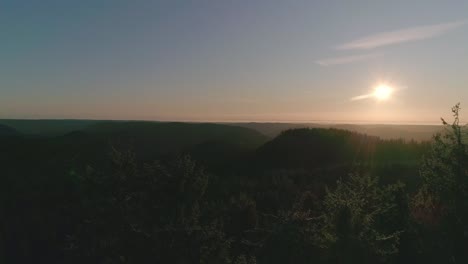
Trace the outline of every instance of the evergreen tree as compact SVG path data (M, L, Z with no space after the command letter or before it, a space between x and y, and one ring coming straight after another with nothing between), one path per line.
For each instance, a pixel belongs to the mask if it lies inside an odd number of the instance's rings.
M468 255L466 251L468 244L468 147L466 143L466 135L465 127L460 124L459 114L461 109L460 104L456 104L452 109L454 119L452 123L442 120L445 129L444 132L436 134L433 139L432 148L423 161L421 168L421 175L423 183L419 191L414 200L414 209L415 215L421 223L428 225L436 226L439 230L439 247L446 251L445 262L461 263L467 259Z
M401 192L403 185L393 185L382 188L378 186L378 179L369 175L357 175L351 175L348 182L338 181L336 190L327 192L324 202L324 212L321 222L322 226L316 242L322 247L328 249L329 254L328 261L332 263L382 263L391 260L398 252L399 240L402 230L398 230L395 226L389 225L391 219L399 213L394 211L397 207L397 194Z

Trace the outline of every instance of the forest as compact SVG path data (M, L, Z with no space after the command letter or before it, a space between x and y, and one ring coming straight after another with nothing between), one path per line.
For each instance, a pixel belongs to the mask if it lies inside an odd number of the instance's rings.
M459 120L460 104L452 108L453 116L449 121L444 119L430 140L403 138L384 138L342 127L287 127L281 132L262 133L251 124L177 123L132 121L0 120L0 263L230 263L234 264L281 263L465 263L468 258L468 152L466 130Z

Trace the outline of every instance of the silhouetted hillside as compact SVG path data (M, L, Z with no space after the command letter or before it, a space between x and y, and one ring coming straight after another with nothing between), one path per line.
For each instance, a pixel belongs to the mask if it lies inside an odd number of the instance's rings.
M375 153L377 144L381 141L376 137L372 137L355 133L349 131L333 129L317 129L319 128L309 129L304 128L289 130L281 133L278 137L261 147L258 151L259 157L262 162L276 167L291 168L305 168L324 167L331 164L339 164L362 160Z
M399 139L423 141L427 141L431 139L432 135L442 130L441 125L410 125L374 124L376 125L368 124L329 124L307 123L233 123L234 125L248 128L256 130L270 137L276 137L282 132L290 129L305 128L333 128L347 130L372 136L376 136L385 139Z
M332 128L343 129L347 130L379 137L383 139L399 139L410 140L425 141L429 141L435 133L443 131L443 127L439 125L419 125L377 124L374 125L370 124L338 124L331 126Z
M113 144L124 145L131 145L137 148L137 153L149 153L156 155L172 153L176 153L190 149L200 144L205 144L210 141L212 146L226 145L235 146L239 148L254 149L266 142L267 137L253 130L245 128L215 124L179 123L136 122L101 122L87 128L84 131L89 134L109 141Z
M278 123L256 122L251 122L249 123L231 123L231 125L239 126L244 127L258 131L263 134L268 136L272 138L276 137L286 130L302 128L325 128L325 125L313 124L305 124L283 123Z
M13 128L10 127L5 125L0 124L0 136L8 136L19 135L19 132Z
M297 170L302 170L310 177L320 177L324 183L331 183L338 177L342 177L358 171L369 171L381 176L382 181L387 182L404 181L411 189L416 185L415 178L411 175L417 175L419 163L429 146L427 143L419 143L414 141L406 142L402 140L383 140L379 138L345 130L316 128L304 128L300 129L287 130L274 139L268 142L257 150L255 164L264 170L275 170L284 174L286 170L290 174L295 174Z
M85 127L100 121L88 120L24 120L8 119L0 120L0 124L3 124L11 127L23 134L28 135L52 136L63 135L77 130L81 130L87 128Z
M21 139L4 143L4 151L0 155L5 162L14 162L18 160L26 160L30 164L34 164L38 168L52 166L58 171L64 171L74 168L83 168L87 165L94 166L108 166L105 162L112 148L133 151L141 162L175 156L186 153L192 155L203 164L210 165L210 168L228 167L227 163L236 163L241 157L248 156L246 152L251 152L268 140L265 136L253 130L237 127L213 124L166 123L150 122L99 122L83 130L78 130L58 136L40 136ZM36 123L40 127L40 122Z
M220 124L102 121L71 131L58 135L48 133L22 137L0 137L2 169L0 189L4 228L5 259L28 263L34 261L48 263L94 263L91 259L107 256L120 258L121 254L115 255L114 250L125 250L124 254L136 260L151 260L155 263L171 263L175 256L192 256L185 249L193 250L196 261L184 261L180 263L200 263L198 255L201 247L211 248L205 253L215 260L209 263L235 263L218 259L218 252L224 252L221 257L235 260L240 253L258 257L260 263L287 263L290 255L301 254L302 263L309 263L311 254L322 254L312 239L322 235L326 238L336 230L335 226L328 227L322 217L341 216L341 204L350 196L357 211L374 216L374 206L387 206L391 211L381 211L384 225L392 230L410 230L404 222L389 216L407 217L405 196L414 194L421 185L419 162L428 149L429 144L402 140L384 140L377 137L339 129L323 128L305 128L288 130L272 139L252 129ZM368 195L373 195L370 211L360 211L359 202ZM288 255L277 259L275 253ZM42 126L38 120L36 131ZM287 251L293 245L295 252ZM174 247L170 241L178 241Z

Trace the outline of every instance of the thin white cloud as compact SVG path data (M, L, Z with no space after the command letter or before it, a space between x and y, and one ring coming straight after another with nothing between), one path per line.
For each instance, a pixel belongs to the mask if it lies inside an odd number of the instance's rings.
M349 100L354 101L361 100L373 97L375 95L371 94L365 94L367 95L362 95L353 97Z
M372 59L380 56L383 54L377 53L372 53L368 54L363 54L347 56L328 58L323 59L315 61L318 64L324 66L339 65L352 63Z
M372 35L337 46L336 49L343 50L370 49L385 46L414 41L432 38L443 34L451 30L453 30L468 23L468 20L461 20L463 21L458 21L433 25L414 27Z

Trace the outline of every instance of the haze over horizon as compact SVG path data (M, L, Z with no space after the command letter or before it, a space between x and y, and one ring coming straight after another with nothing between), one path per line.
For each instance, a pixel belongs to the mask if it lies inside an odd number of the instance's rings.
M438 124L440 116L450 118L450 107L458 102L468 108L468 28L468 1L453 1L449 4L439 1L325 1L196 1L90 1L14 1L8 0L0 5L0 118L158 120L162 121L273 122L411 123ZM390 88L378 90L381 84Z

